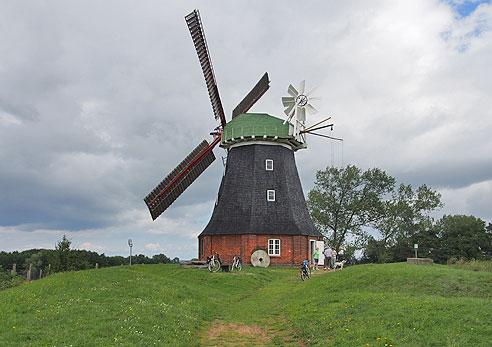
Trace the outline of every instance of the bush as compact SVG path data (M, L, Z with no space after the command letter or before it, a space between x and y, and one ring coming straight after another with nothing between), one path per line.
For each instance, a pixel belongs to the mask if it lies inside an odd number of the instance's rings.
M474 260L468 261L463 258L456 260L456 258L452 258L448 260L448 265L450 265L456 268L473 271L481 271L492 272L492 261L481 261L473 259Z
M0 266L0 290L2 290L20 285L24 282L24 279L16 274L11 274L3 271L3 270Z
M453 257L451 257L451 258L447 260L447 265L452 265L456 264L457 260L457 258Z

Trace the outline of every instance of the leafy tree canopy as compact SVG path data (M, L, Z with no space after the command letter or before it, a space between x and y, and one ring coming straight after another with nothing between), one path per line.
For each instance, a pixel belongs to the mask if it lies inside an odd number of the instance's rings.
M432 226L433 219L428 215L434 210L443 206L440 194L427 187L425 184L414 190L411 185L400 184L397 188L392 190L391 197L383 202L384 212L381 218L376 225L376 229L381 233L384 243L395 244L400 238L410 238L425 230L429 230Z
M473 216L457 215L445 216L436 223L436 231L441 241L438 255L438 259L442 262L444 262L451 258L461 258L481 260L491 260L492 256L492 228L490 224L486 227L484 221Z
M353 244L367 242L369 236L368 229L378 230L382 236L383 246L390 242L395 243L400 238L414 235L424 228L428 228L432 223L429 213L435 209L441 207L440 194L423 185L414 190L411 186L402 184L395 188L395 179L382 170L375 168L364 171L352 165L345 168L330 167L322 171L317 171L314 189L309 192L307 204L314 223L330 244L336 247L347 244L349 239Z

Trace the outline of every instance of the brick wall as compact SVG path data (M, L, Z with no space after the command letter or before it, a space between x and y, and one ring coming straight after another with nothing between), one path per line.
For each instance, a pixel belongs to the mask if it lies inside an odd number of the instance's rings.
M244 234L242 235L208 235L199 237L199 259L203 260L215 250L219 253L223 262L227 264L231 263L234 255L241 255L244 264L250 264L251 254L258 249L262 249L268 252L268 239L280 239L280 256L270 256L271 265L299 265L305 260L310 258L311 249L310 248L310 240L322 240L322 237L298 235L256 235Z

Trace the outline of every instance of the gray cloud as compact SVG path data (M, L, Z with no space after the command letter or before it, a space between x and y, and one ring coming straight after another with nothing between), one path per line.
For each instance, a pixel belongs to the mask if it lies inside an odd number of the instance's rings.
M354 164L363 168L378 167L405 183L426 184L443 192L446 213L466 213L492 221L486 196L492 181L490 173L492 92L490 63L492 6L484 3L468 16L460 17L449 3L421 1L333 2L316 1L306 4L292 1L214 2L183 4L154 1L138 4L130 1L82 2L5 2L0 5L0 232L5 250L54 244L65 231L79 246L113 253L126 252L126 238L134 238L145 253L145 245L158 244L172 256L191 257L196 255L196 238L210 218L222 173L221 149L214 150L218 159L157 221L152 222L142 200L145 195L216 126L199 64L183 16L199 6L220 91L227 116L265 71L269 72L272 87L251 110L283 117L280 97L286 95L287 86L306 78L308 86L318 86L320 114L309 120L314 122L331 115L336 126L332 135L345 139L343 144L310 137L308 150L297 152L298 168L306 194L312 186L316 171L330 165Z

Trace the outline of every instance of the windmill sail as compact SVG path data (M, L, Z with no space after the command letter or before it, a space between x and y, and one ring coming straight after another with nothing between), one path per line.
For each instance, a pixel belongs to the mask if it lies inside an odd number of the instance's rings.
M226 120L217 85L205 37L198 10L195 10L185 17L186 22L192 38L202 69L210 98L213 110L216 119L220 119L222 126L226 125Z
M247 112L261 97L269 88L269 82L268 73L265 73L262 77L253 88L239 104L235 108L232 113L232 118L234 118L238 115Z
M154 220L168 208L193 182L215 159L212 149L219 141L221 137L217 137L210 145L205 139L165 178L155 189L144 198L153 219Z

